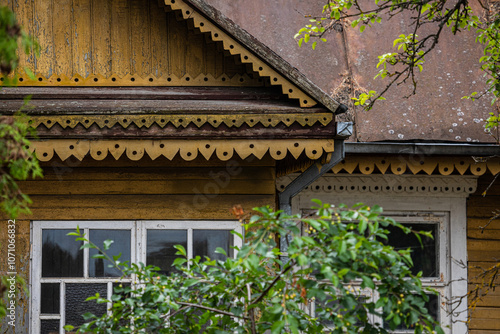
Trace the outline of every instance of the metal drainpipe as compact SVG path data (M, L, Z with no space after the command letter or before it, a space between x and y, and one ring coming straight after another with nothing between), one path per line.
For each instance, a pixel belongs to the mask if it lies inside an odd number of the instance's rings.
M334 143L334 150L330 157L330 160L324 164L321 164L321 159L311 166L290 183L283 191L278 194L279 205L279 209L284 211L285 214L292 215L292 198L302 191L306 187L311 184L345 158L345 149L344 140L351 135L353 126L352 122L339 122L337 125L337 134ZM285 252L288 247L288 241L285 237L281 237L281 252ZM283 257L284 262L287 261L286 257Z
M321 159L311 166L290 183L283 191L278 194L279 204L279 208L287 214L292 214L292 208L291 206L292 198L302 191L306 187L311 184L333 167L345 158L345 149L344 140L352 134L352 122L339 122L337 125L337 135L334 142L334 150L328 162L322 165L320 161Z

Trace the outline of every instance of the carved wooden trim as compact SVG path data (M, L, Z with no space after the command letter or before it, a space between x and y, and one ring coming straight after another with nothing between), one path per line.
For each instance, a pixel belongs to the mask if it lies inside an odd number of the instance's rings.
M404 196L428 196L434 194L445 194L452 197L465 197L476 191L477 185L476 176L446 176L406 175L402 176L396 175L332 175L330 174L323 177L304 189L302 193L336 193L348 195L349 194L373 194ZM293 174L277 178L277 188L280 192L299 174Z
M58 75L55 74L47 78L44 76L38 75L32 78L20 70L18 74L17 86L78 86L83 87L94 86L103 86L120 87L127 86L131 87L142 86L192 86L196 87L201 86L238 86L253 87L264 86L262 79L256 78L252 78L246 74L243 75L237 74L230 78L228 75L224 74L216 78L209 74L201 74L194 78L188 74L180 78L172 74L167 76L157 77L153 75L142 77L136 74L132 75L128 74L124 76L120 76L112 74L108 77L98 74L92 74L85 78L77 74L71 77L62 74Z
M271 67L218 27L192 7L183 1L168 0L164 0L165 6L169 6L173 10L177 10L181 12L182 16L185 20L192 19L194 26L199 29L202 33L209 32L213 41L219 41L223 43L223 48L232 55L240 55L242 63L251 64L254 71L263 77L269 77L271 85L281 85L282 92L292 98L299 99L301 107L311 107L317 104L315 100L282 76Z
M274 160L282 160L290 153L296 160L303 152L309 159L319 159L323 154L333 152L334 148L334 140L311 139L285 140L136 140L89 140L67 139L54 139L45 141L32 141L31 150L35 152L40 161L50 161L56 154L61 160L65 160L72 156L80 160L89 154L95 160L102 160L110 155L117 159L125 153L130 160L139 160L146 154L153 160L162 155L171 161L177 154L185 161L194 160L199 154L208 160L212 157L225 161L233 157L235 153L243 160L253 154L259 161L268 153Z
M349 156L342 162L333 167L332 172L337 173L346 172L350 174L357 172L367 175L375 173L401 175L406 173L413 174L424 173L429 175L433 174L450 175L454 173L462 175L468 173L475 175L484 175L488 170L494 175L500 172L500 159L491 159L481 162L476 162L470 157L452 157L418 156L396 156L390 157L356 156Z
M198 127L208 123L215 128L224 123L227 127L239 127L245 124L252 127L259 123L266 127L274 127L281 123L289 127L295 122L303 126L312 126L318 122L324 126L333 121L333 113L315 113L313 114L236 114L227 115L215 114L209 115L203 114L195 115L169 114L123 115L66 115L30 116L30 125L36 129L42 124L50 129L57 123L63 128L74 128L79 124L87 128L95 124L101 128L119 126L126 128L133 124L140 128L150 128L154 123L163 129L167 124L171 124L178 128L187 126L192 123Z

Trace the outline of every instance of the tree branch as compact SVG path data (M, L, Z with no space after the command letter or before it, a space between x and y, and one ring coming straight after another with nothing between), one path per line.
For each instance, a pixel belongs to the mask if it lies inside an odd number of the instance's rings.
M273 281L262 293L258 298L251 303L251 305L255 304L261 301L269 291L279 280L283 275L291 269L296 264L295 260L291 260L290 264L277 276L276 277Z
M224 311L218 309L205 306L197 304L181 302L176 302L177 304L182 305L189 307L191 307L208 310L213 312L229 316L246 320L249 320L248 317L240 316L234 314L230 312Z

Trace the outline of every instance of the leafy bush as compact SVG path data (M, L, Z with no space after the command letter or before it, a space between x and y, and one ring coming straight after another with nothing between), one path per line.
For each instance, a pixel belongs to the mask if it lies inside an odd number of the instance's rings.
M88 322L80 328L78 332L109 333L263 333L267 331L274 333L384 333L397 327L412 328L416 333L429 332L444 333L425 308L429 292L423 289L419 276L412 275L410 269L412 263L409 250L397 250L381 241L387 240L387 226L396 226L408 233L417 233L381 215L381 208L359 205L351 209L344 207L337 208L317 201L316 215L309 218L285 215L282 211L273 212L269 207L255 208L259 214L242 220L245 230L245 241L235 258L226 257L225 261L196 258L188 260L186 250L181 246L176 246L179 257L173 262L176 269L168 276L158 274L158 268L141 264L120 263L118 256L110 258L102 254L96 256L110 261L135 282L130 286L118 285L110 301L98 295L87 298L98 303L111 303L110 311L99 317L92 314L83 315ZM102 250L92 243L78 230L72 234L85 241L84 247L98 248L103 254L112 242L106 241ZM286 258L278 246L277 235L289 240ZM376 301L363 298L361 291L376 292L379 297ZM380 321L368 322L372 315ZM220 247L217 251L226 255Z

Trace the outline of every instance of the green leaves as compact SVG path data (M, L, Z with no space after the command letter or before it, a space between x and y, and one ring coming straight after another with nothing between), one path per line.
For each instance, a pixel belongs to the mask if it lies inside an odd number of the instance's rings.
M129 287L117 286L110 302L96 294L88 299L100 303L111 302L110 311L99 317L88 315L86 324L80 328L80 332L107 333L132 333L131 327L137 332L174 333L190 333L194 332L219 333L242 333L266 333L324 333L324 320L334 324L334 329L360 332L362 326L371 329L371 333L385 333L386 329L367 324L370 313L388 320L393 327L398 323L414 326L417 331L431 331L436 324L422 307L426 297L418 277L414 277L405 262L406 253L381 243L378 238L386 233L381 225L402 227L393 220L380 215L381 209L358 204L355 208L335 207L315 200L316 216L305 218L272 211L269 207L255 208L260 214L244 223L246 231L245 242L236 258L228 258L224 261L203 261L199 258L189 259L183 246L176 246L178 258L173 262L177 269L166 276L159 273L151 266L122 263L117 264L128 277L135 277L136 282ZM286 258L280 259L282 253L274 240L276 234L290 241ZM363 296L368 289L381 296L377 303ZM315 318L311 318L304 305L315 308ZM79 230L70 234L80 238L85 238ZM85 243L100 249L85 239ZM217 248L218 253L225 254L224 250Z

